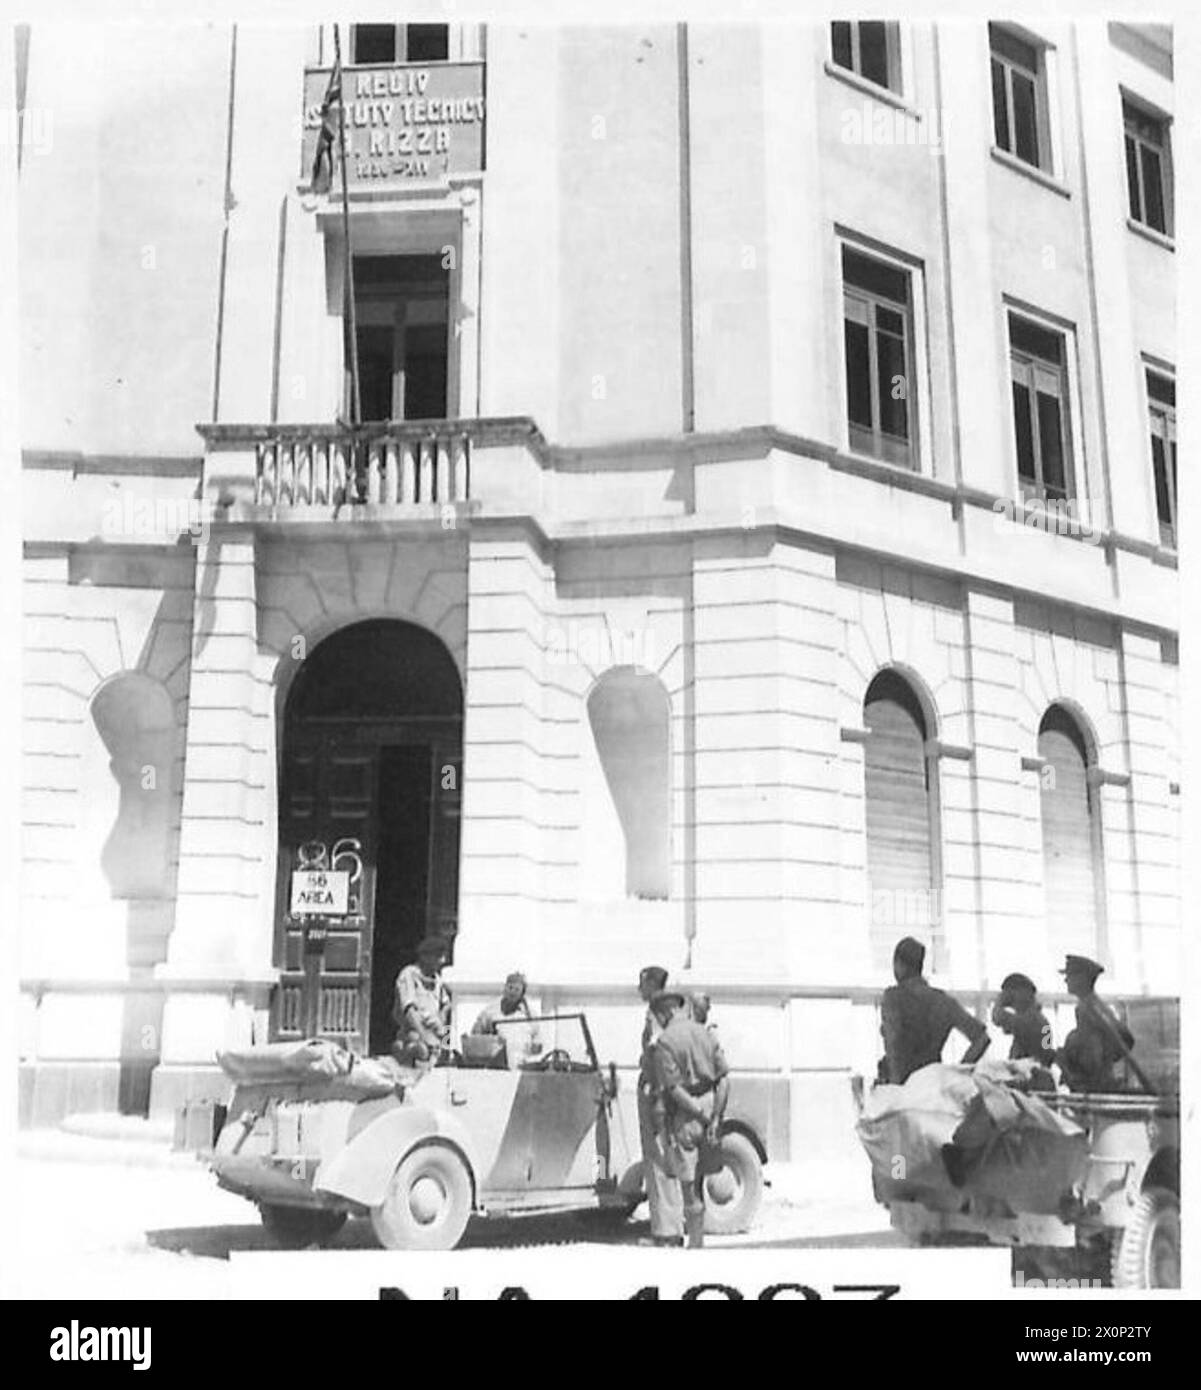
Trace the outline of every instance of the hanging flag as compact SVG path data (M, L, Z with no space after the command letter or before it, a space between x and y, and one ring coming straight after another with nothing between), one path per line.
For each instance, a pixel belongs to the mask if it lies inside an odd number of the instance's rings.
M340 107L342 99L341 85L342 77L340 58L336 58L321 108L320 116L321 122L311 176L311 188L314 193L327 193L331 187L333 172L333 151L338 119L335 108Z

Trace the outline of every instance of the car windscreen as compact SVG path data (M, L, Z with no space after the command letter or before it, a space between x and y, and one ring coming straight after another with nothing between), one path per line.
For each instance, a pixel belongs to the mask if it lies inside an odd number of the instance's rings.
M517 1014L510 1017L498 1017L495 1021L498 1034L505 1040L506 1050L511 1060L516 1057L518 1065L544 1067L548 1069L594 1069L595 1063L582 1016L577 1014L536 1015L529 1017Z

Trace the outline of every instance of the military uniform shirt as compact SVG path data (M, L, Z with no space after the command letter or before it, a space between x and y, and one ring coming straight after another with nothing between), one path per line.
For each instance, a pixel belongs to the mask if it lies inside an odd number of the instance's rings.
M998 1026L1012 1038L1009 1056L1010 1060L1031 1059L1045 1064L1053 1060L1054 1052L1050 1042L1051 1034L1050 1027L1042 1010L1036 1005L1027 1010L1007 1009L1001 1014Z
M1076 1026L1065 1041L1062 1057L1063 1076L1070 1089L1077 1091L1111 1091L1119 1086L1115 1068L1125 1054L1118 1041L1119 1036L1129 1049L1134 1043L1133 1036L1125 1025L1111 1015L1105 1005L1099 1003L1092 1005L1082 1002L1076 1008ZM1112 1019L1114 1031L1105 1025L1104 1016ZM1098 1010L1105 1010L1105 1015L1099 1014Z
M728 1069L721 1047L713 1033L697 1023L677 1014L662 1032L653 1046L655 1081L662 1093L675 1086L682 1086L690 1095L701 1096L712 1092L720 1079L727 1075Z
M653 1089L655 1082L654 1046L658 1038L662 1035L663 1029L648 1006L641 1035L641 1045L638 1087L640 1093L647 1094Z
M536 1055L540 1050L540 1037L537 1025L531 1022L532 1012L528 1002L524 997L511 1013L506 1014L501 999L482 1010L472 1027L472 1033L478 1035L498 1035L505 1041L507 1049L512 1044L512 1053L520 1061ZM503 1026L498 1026L498 1021L503 1022Z
M403 1035L410 1033L431 1034L444 1038L449 1034L451 1014L451 997L449 989L438 976L430 978L424 975L419 964L414 963L401 970L396 981L396 1021Z
M957 1029L973 1042L986 1032L985 1026L951 996L929 984L923 977L912 976L884 991L881 1004L881 1028L889 1070L889 1079L895 1084L901 1084L916 1070L941 1060L943 1048L951 1031Z

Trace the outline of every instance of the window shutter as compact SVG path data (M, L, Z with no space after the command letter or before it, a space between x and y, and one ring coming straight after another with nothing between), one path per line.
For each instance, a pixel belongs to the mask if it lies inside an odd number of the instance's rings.
M1097 949L1096 886L1092 816L1085 745L1078 729L1066 713L1053 707L1044 719L1039 736L1039 756L1046 761L1041 778L1041 811L1043 842L1044 882L1049 947L1055 955L1067 953L1094 955Z
M871 949L876 965L887 966L897 939L909 931L935 928L932 888L932 821L925 750L926 728L915 696L900 678L886 673L872 681L864 707L864 721L870 735L865 746L867 861L871 915ZM886 901L875 897L886 892Z

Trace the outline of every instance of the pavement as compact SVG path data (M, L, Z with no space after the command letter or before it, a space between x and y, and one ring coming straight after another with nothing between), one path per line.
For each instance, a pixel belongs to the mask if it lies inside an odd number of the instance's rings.
M272 1249L253 1205L218 1188L204 1164L189 1154L172 1152L169 1127L116 1116L69 1117L58 1130L26 1130L17 1137L15 1235L11 1245L17 1297L228 1298L230 1253ZM769 1184L755 1229L743 1235L712 1239L715 1247L838 1247L897 1245L885 1212L872 1202L866 1158L861 1165L845 1163L769 1164L764 1172ZM462 1243L464 1248L633 1245L647 1230L642 1207L633 1221L614 1231L579 1213L473 1220ZM376 1248L369 1222L350 1221L333 1243L339 1249Z

